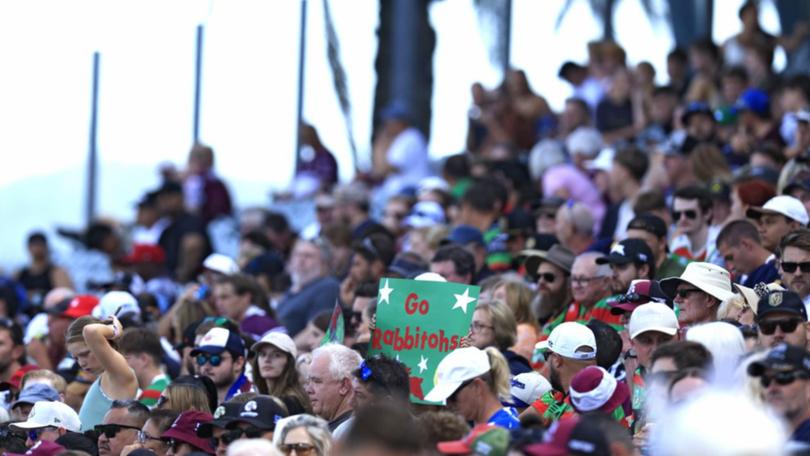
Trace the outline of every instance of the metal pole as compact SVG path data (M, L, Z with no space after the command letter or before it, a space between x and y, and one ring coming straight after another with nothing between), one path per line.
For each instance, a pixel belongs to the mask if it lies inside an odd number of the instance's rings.
M295 170L297 170L300 164L300 136L299 132L303 119L303 103L305 79L305 62L306 38L307 16L307 0L301 0L300 26L299 43L298 81L297 106L295 133Z
M193 122L193 143L195 144L199 142L199 133L201 93L201 81L204 28L202 24L201 24L197 26L196 43L195 79L194 105Z
M90 225L95 217L96 209L97 167L97 135L98 101L99 76L100 60L100 54L97 50L93 55L92 89L91 100L91 113L89 139L88 173L86 211L86 218L87 226Z
M512 21L512 8L513 10L512 0L505 0L504 8L505 8L504 26L503 49L504 54L503 57L503 74L505 79L507 73L510 68L511 60L511 43Z

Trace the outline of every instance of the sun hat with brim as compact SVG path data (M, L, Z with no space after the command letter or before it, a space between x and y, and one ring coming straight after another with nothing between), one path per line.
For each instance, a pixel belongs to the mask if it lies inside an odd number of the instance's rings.
M564 456L568 455L568 443L573 430L579 422L579 417L575 417L569 418L554 422L549 428L543 436L543 442L526 446L522 448L523 453L529 456Z
M810 218L804 205L800 200L794 197L786 195L779 195L770 199L761 207L751 207L745 212L748 218L756 219L760 218L762 214L778 214L795 221L805 226L810 222Z
M625 382L619 382L606 370L597 366L589 366L579 372L572 378L569 389L572 407L579 413L598 411L610 413L627 400L629 396L629 389Z
M734 295L729 272L721 267L710 263L702 262L693 262L688 264L680 277L672 277L661 280L660 283L662 289L669 299L674 299L678 285L682 283L687 283L704 292L722 301Z
M640 306L631 314L628 326L628 331L631 339L634 339L642 333L650 331L657 331L672 336L676 334L679 328L677 317L672 308L660 303L648 303Z
M548 262L558 267L567 273L570 274L576 255L569 249L560 244L554 244L548 251L536 250L525 250L519 253L527 258L524 263L526 272L533 280L537 280L537 270L542 262Z
M507 454L510 439L510 435L508 430L502 427L488 424L482 424L475 426L462 440L439 442L437 444L437 448L440 453L445 454L471 454L493 456L502 456Z
M273 331L266 334L257 342L252 345L251 351L256 352L266 345L271 345L282 351L290 354L294 359L297 358L297 349L295 343L290 336L284 333L276 331Z
M489 371L491 367L487 353L475 347L466 347L457 349L449 353L438 365L436 371L436 381L433 389L424 397L427 402L443 403L466 381L483 375Z

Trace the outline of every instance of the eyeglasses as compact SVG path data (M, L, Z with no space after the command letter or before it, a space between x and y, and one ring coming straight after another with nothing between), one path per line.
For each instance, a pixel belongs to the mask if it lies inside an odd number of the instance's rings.
M293 450L297 455L309 455L317 448L313 445L308 443L291 443L289 444L283 444L279 445L279 448L283 454L288 455L292 454Z
M805 379L808 377L802 374L797 371L789 371L785 372L780 372L773 375L762 375L760 378L761 385L765 388L768 388L772 382L776 382L776 384L784 386L792 383L798 379Z
M208 355L204 354L199 354L196 358L197 365L201 367L209 363L214 367L220 366L223 360L222 354L212 354Z
M791 273L795 273L797 269L800 269L802 273L810 273L810 262L785 262L781 262L781 266L784 272Z
M692 220L696 219L698 215L697 211L695 210L688 210L680 211L672 210L672 214L673 220L680 220L682 215L685 215L687 219Z
M158 441L164 443L166 442L164 441L158 437L155 437L150 435L143 431L139 431L137 437L137 442L143 445L143 444L147 443L147 441L151 440Z
M577 277L571 277L571 283L589 284L593 281L606 278L606 277L601 276L597 277L584 277L581 276Z
M490 325L486 325L476 321L473 321L470 326L470 329L474 332L479 332L484 330L485 329L494 329L494 327Z
M248 438L261 438L264 431L255 427L248 427L244 429L240 428L231 430L223 434L219 437L212 437L210 440L212 447L216 448L221 444L226 446L241 438L243 435Z
M94 429L99 435L103 434L107 439L112 439L121 431L126 429L130 429L140 431L142 428L132 426L116 424L104 424L100 425L96 425Z
M702 292L702 290L695 288L685 288L676 291L676 295L681 298L687 298L691 293L698 292Z
M56 430L56 428L52 426L48 426L40 428L34 429L30 429L27 433L28 438L33 442L40 440L41 434L48 430Z
M759 330L765 335L774 335L777 325L783 333L793 333L801 322L801 320L793 318L794 319L788 319L765 321L758 322Z
M548 272L544 273L538 274L538 280L542 280L546 282L551 283L555 281L556 280L556 276L555 274L550 272Z

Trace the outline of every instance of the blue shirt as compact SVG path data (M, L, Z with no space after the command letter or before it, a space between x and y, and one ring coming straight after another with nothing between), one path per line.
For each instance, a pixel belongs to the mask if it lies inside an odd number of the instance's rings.
M319 313L325 310L333 310L339 294L340 283L334 277L322 277L306 285L297 293L285 295L284 300L280 302L276 312L280 321L287 329L291 338L304 329L308 322Z
M756 269L746 276L741 285L751 288L754 288L756 284L761 282L767 284L768 284L780 278L780 277L775 265L775 260L770 260L756 268Z
M516 409L509 407L504 407L490 417L488 421L488 424L499 426L510 430L520 428L520 423Z

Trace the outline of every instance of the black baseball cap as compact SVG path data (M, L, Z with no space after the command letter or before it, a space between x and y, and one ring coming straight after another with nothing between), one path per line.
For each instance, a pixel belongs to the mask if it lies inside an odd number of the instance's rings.
M803 321L808 321L807 312L803 302L797 293L791 291L781 290L769 291L771 292L759 298L757 309L757 320L761 320L764 316L774 313L784 313L793 314L801 317Z
M648 245L643 241L639 239L625 239L613 245L609 255L596 259L596 264L612 264L623 265L631 263L640 264L652 264L654 257Z
M791 371L798 370L810 375L810 354L803 348L782 343L776 346L769 351L764 360L751 363L748 368L748 375L755 377L762 376L766 370L770 370Z
M276 424L280 419L288 416L288 412L280 405L276 401L273 397L266 395L258 395L243 404L234 418L225 426L228 428L234 428L236 424L243 422L265 431L271 431L275 430Z
M650 233L660 238L665 238L667 235L667 227L665 222L659 217L650 213L644 213L637 216L630 221L626 229L639 229Z
M239 418L239 413L245 403L241 400L234 400L232 399L220 405L214 412L213 417L213 421L206 423L201 423L197 430L197 436L204 438L208 438L212 436L214 427L223 429L227 427L230 423Z

